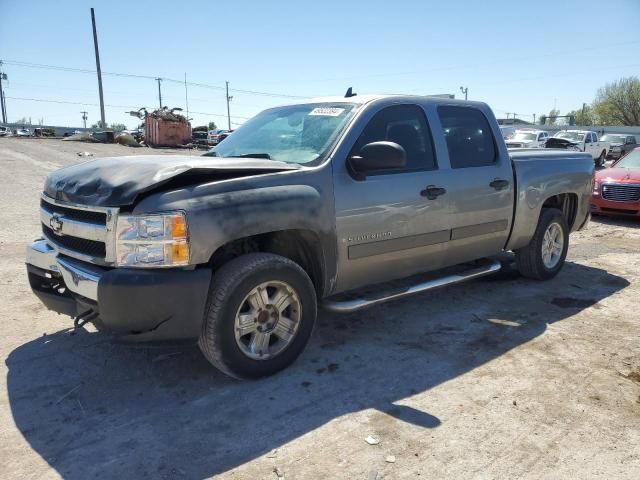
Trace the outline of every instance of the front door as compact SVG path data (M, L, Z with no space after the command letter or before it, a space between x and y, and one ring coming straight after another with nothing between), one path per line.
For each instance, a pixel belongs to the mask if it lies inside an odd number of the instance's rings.
M449 195L445 193L450 186L450 172L438 169L431 133L423 109L416 104L400 104L381 108L368 119L362 119L364 126L349 155L357 155L361 148L368 143L386 140L400 144L406 151L407 165L397 170L371 172L366 179L359 181L350 175L345 163L334 162L334 174L337 236L338 240L338 274L336 291L350 290L365 285L407 276L419 272L437 268L443 264L445 248L450 238L448 210Z

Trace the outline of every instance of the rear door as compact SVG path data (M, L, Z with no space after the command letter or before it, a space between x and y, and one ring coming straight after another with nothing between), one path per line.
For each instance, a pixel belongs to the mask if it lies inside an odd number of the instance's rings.
M448 193L450 172L439 168L435 153L431 131L422 107L415 104L397 104L372 110L371 115L358 120L360 124L354 126L354 132L358 134L343 162L334 161L334 190L336 210L336 226L338 241L338 275L336 291L350 290L361 286L403 277L440 267L445 261L444 251L450 238ZM407 162L405 168L370 172L364 180L357 180L350 174L346 164L348 157L359 154L360 149L368 143L385 140L400 144L406 150ZM426 190L430 187L442 189L442 194L428 198Z
M495 254L502 250L506 242L512 221L514 201L514 182L511 162L503 142L496 141L497 130L492 129L489 120L483 111L473 106L441 105L436 109L444 134L452 175L452 182L447 191L450 211L451 240L447 250L447 263L451 264L463 262Z

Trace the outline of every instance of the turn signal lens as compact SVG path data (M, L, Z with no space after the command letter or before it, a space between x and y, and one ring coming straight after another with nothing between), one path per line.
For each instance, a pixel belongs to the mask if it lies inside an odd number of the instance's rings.
M181 215L177 215L172 217L171 218L172 226L171 230L173 239L179 239L186 238L187 234L187 229L185 217Z

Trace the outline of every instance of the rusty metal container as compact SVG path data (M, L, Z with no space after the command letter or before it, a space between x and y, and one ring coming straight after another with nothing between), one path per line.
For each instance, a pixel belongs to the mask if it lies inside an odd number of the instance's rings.
M146 144L153 147L168 147L184 145L191 142L191 126L189 122L183 121L173 121L148 115L145 119L145 128L144 135Z

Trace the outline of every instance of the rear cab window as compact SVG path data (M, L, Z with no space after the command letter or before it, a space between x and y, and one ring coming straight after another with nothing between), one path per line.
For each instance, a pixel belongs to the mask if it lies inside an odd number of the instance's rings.
M484 114L479 110L472 107L440 106L437 110L443 129L448 150L451 168L469 168L495 165L497 161L497 150L495 140L488 121Z

